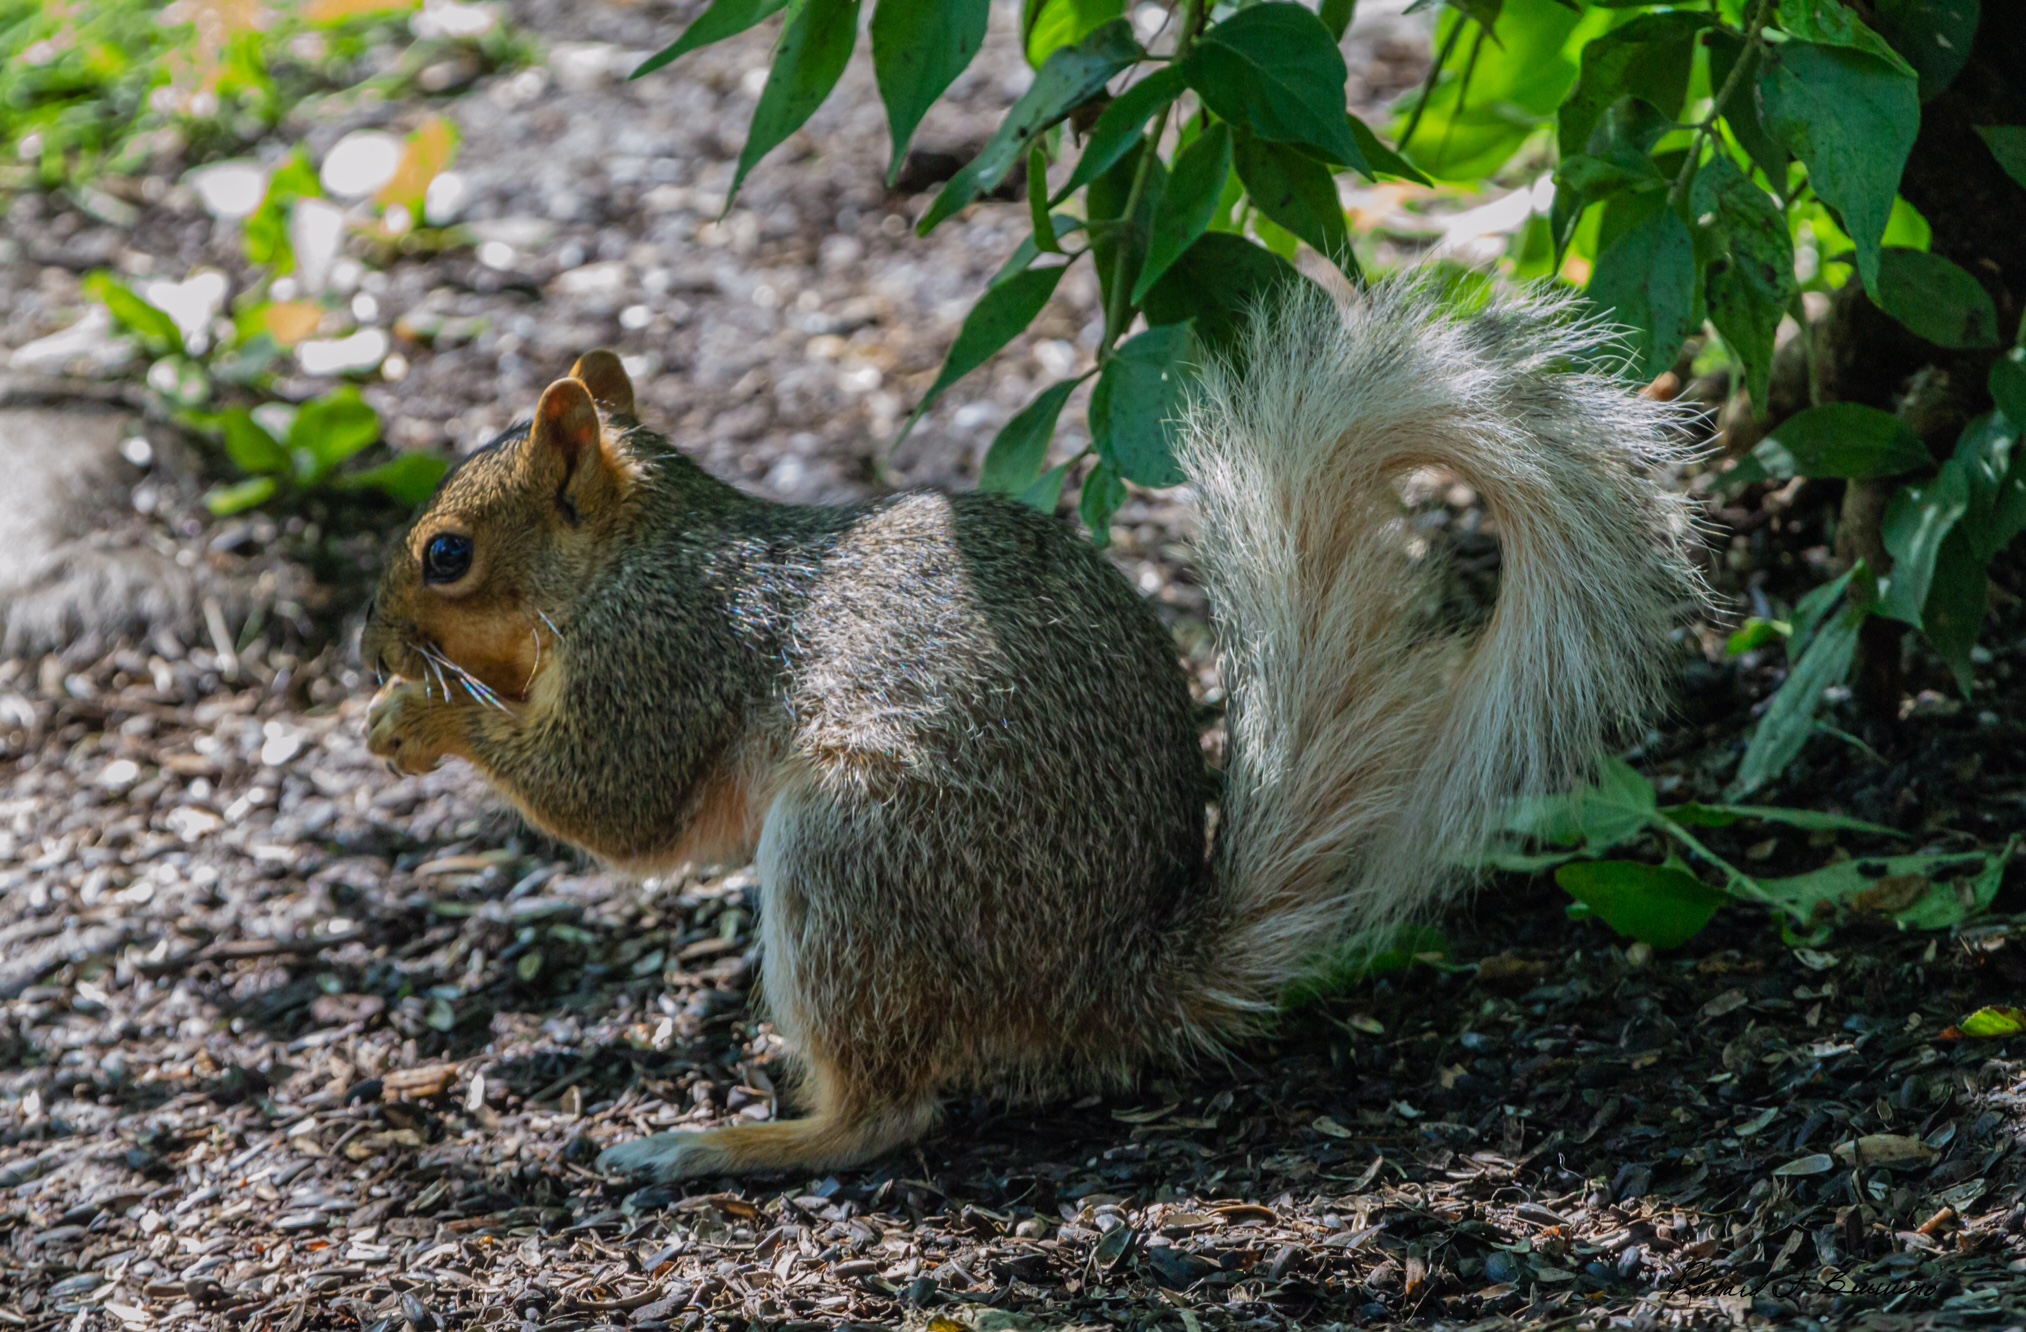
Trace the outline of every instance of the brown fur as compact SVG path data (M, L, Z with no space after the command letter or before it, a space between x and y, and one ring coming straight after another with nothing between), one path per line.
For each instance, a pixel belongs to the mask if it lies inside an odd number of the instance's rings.
M1413 609L1422 578L1388 546L1390 481L1400 460L1291 433L1240 492L1225 476L1251 463L1197 443L1188 456L1209 517L1220 617L1255 619L1234 674L1234 788L1213 860L1205 843L1205 779L1189 697L1169 636L1121 575L1058 523L996 496L906 493L836 510L769 504L721 485L631 418L633 391L610 353L591 353L544 394L533 418L454 470L391 561L361 648L368 663L399 678L373 703L370 745L403 770L466 757L538 825L626 868L757 854L765 1006L803 1066L803 1120L648 1138L608 1150L606 1169L669 1178L757 1169L831 1169L858 1163L927 1131L943 1093L968 1087L1031 1097L1124 1081L1142 1064L1223 1048L1270 1011L1280 988L1332 941L1404 909L1374 876L1439 859L1426 832L1475 829L1499 796L1538 786L1542 771L1505 783L1496 771L1434 811L1417 807L1417 765L1453 761L1452 719L1534 685L1500 677L1461 644L1425 640ZM1653 538L1650 486L1599 482L1574 514L1527 479L1528 449L1423 393L1392 438L1406 455L1473 473L1511 453L1513 482L1487 488L1504 515L1600 523L1625 550ZM1537 618L1578 585L1563 620L1602 669L1647 652L1668 557L1646 583L1610 567L1540 569L1524 543L1507 564ZM1287 391L1407 368L1438 389L1497 369L1496 357L1468 363L1430 310L1408 302L1374 314L1373 361L1323 367ZM1570 449L1577 476L1623 466L1596 426L1654 428L1601 386L1561 409L1540 368L1515 353L1540 436ZM1556 754L1597 740L1607 718L1580 702L1553 713L1490 709L1524 727L1556 727ZM448 587L421 581L422 552L445 530L474 539L472 573ZM1470 743L1496 752L1539 742L1478 725ZM1229 526L1241 501L1265 506L1243 532ZM1628 602L1619 626L1594 621L1615 596ZM1244 406L1228 376L1212 381L1228 409ZM1629 685L1611 703L1625 713L1640 702ZM1398 893L1433 891L1409 873ZM1540 634L1508 616L1507 636Z

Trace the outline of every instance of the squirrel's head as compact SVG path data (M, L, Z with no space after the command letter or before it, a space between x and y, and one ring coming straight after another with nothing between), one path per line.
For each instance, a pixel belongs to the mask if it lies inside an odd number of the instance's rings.
M366 666L383 674L468 689L475 698L525 699L558 635L553 613L579 590L626 518L639 470L620 437L633 420L633 388L616 355L603 350L588 353L543 393L530 422L508 431L450 471L417 521L391 548L360 645Z

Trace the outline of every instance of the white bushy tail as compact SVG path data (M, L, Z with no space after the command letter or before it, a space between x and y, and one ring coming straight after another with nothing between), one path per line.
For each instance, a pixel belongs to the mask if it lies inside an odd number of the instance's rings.
M1203 502L1198 554L1214 607L1229 692L1230 749L1219 839L1216 941L1199 953L1188 1022L1206 1035L1273 1000L1280 988L1331 945L1385 932L1452 891L1509 799L1554 788L1581 774L1617 730L1651 712L1670 678L1668 632L1701 585L1686 559L1686 510L1653 473L1682 455L1674 414L1615 379L1571 365L1610 341L1610 329L1578 315L1579 298L1540 290L1498 295L1476 315L1451 314L1425 279L1381 282L1343 306L1317 291L1293 295L1254 325L1236 362L1211 366L1182 432L1181 461ZM1480 495L1503 548L1500 594L1488 624L1476 635L1429 633L1437 562L1412 556L1397 483L1424 467L1454 471Z

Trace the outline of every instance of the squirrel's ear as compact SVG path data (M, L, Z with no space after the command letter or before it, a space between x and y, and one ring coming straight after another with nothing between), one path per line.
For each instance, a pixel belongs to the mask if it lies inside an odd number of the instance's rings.
M624 490L623 479L603 446L600 420L589 389L577 378L565 378L550 384L537 405L531 429L529 457L533 466L547 473L564 516L572 522L621 497Z
M634 417L634 389L618 355L606 349L598 349L586 353L575 362L569 376L583 383L596 403L610 415Z

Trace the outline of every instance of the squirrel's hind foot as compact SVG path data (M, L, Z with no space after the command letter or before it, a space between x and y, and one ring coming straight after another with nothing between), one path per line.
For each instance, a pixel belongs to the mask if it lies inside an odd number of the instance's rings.
M839 1169L859 1165L922 1135L937 1118L932 1100L909 1106L880 1108L853 1115L820 1112L808 1118L704 1131L670 1131L609 1147L598 1157L597 1168L603 1172L660 1184L712 1176Z

